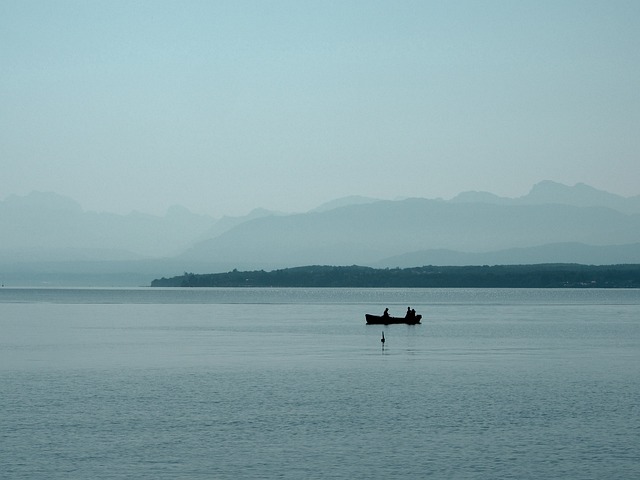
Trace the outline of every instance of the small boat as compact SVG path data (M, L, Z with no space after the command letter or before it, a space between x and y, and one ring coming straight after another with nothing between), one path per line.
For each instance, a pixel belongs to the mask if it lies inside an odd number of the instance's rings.
M420 321L423 315L416 315L409 317L396 317L380 315L365 314L366 323L372 325L406 324L413 325L422 323Z

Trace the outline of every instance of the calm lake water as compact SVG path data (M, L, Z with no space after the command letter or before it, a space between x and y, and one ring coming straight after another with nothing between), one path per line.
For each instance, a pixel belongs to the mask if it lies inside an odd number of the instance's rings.
M627 479L640 477L640 290L361 289L2 289L0 295L0 477L10 479L106 479L110 478L191 479L285 478L290 479L402 478L501 479ZM364 313L380 313L388 306L392 314L403 315L409 305L424 315L422 326L366 326ZM383 349L380 339L383 330L387 340Z

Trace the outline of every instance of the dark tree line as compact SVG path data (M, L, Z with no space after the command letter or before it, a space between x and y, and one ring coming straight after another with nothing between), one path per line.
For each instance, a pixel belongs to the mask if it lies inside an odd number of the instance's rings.
M358 266L307 266L268 271L233 271L225 273L203 274L186 273L180 276L157 279L152 282L151 287L349 287L404 288L471 287L498 288L640 288L640 265L611 265L601 266L570 264L541 264L537 265L464 266L428 266L408 268L380 269Z

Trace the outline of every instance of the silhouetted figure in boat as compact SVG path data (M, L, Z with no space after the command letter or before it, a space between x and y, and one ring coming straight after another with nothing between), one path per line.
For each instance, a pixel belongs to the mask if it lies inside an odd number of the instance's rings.
M389 313L389 309L387 308L385 308L383 315L383 317L388 318L390 316Z
M407 309L407 312L405 318L410 319L411 319L415 318L416 314L416 313L415 309L411 309L409 306Z

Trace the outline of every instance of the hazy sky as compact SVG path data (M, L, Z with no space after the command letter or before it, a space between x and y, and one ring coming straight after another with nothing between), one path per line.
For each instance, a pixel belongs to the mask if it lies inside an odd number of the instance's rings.
M270 1L0 0L0 199L34 190L53 191L77 199L86 209L127 213L133 210L159 214L175 203L201 213L238 215L257 207L298 212L342 196L361 195L389 198L412 196L450 198L465 190L484 190L506 196L522 196L543 178L571 185L580 182L626 196L640 194L640 0L365 1Z

